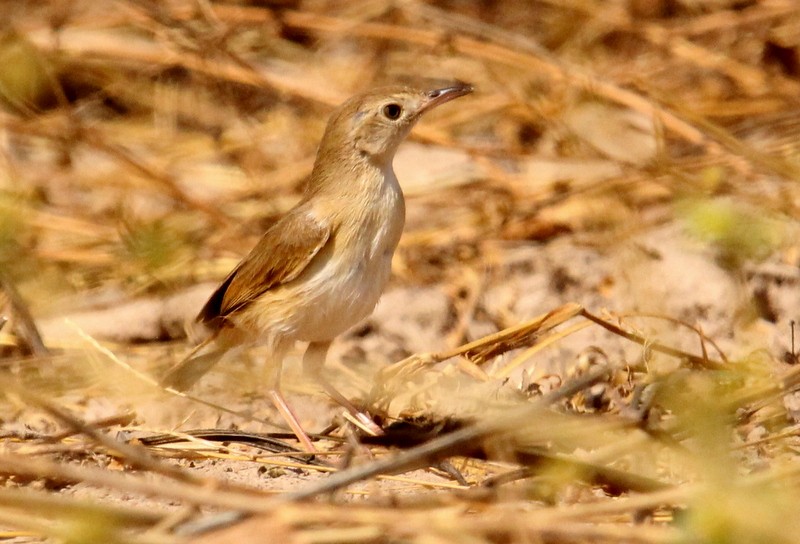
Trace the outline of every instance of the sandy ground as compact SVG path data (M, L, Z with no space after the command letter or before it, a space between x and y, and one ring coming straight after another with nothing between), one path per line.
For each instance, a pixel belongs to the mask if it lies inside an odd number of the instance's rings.
M670 316L699 327L729 358L740 358L763 349L778 358L790 350L789 322L800 302L796 271L787 276L776 259L764 261L738 277L722 268L709 250L685 232L679 223L673 222L610 248L596 249L569 237L542 244L509 243L493 254L493 266L471 271L462 290L441 282L422 286L393 284L369 319L338 340L330 353L327 374L351 399L368 399L373 375L382 367L415 353L436 352L531 318L567 302L576 302L597 313L607 309L621 314ZM275 431L267 422L281 422L271 405L264 398L258 349L248 359L225 360L190 392L195 396L247 414L244 418L161 392L101 356L91 364L95 390L103 393L72 396L87 421L129 410L136 414L135 423L121 437L145 436L174 429L231 428L256 432ZM498 398L499 392L518 393L522 382L547 384L552 376L566 377L586 353L601 353L610 360L638 362L645 349L597 327L587 327L529 358L508 380L492 380L483 384L457 370L452 360L424 370L425 394L411 394L407 384L398 383L388 386L398 397L391 402L390 416L421 412L469 419L485 408L486 398ZM288 491L302 488L326 475L311 469L276 466L251 461L258 449L232 444L233 452L221 453L219 459L207 459L208 452L190 460L184 450L173 462L202 476L268 491ZM175 296L180 303L165 304L147 299L109 310L86 311L70 316L61 316L41 322L46 340L79 343L74 326L93 337L101 337L118 324L128 324L144 309L169 307L176 316L200 305L210 286L201 286ZM308 431L322 430L341 410L299 374L300 345L285 367L284 384L291 404ZM624 321L649 338L699 354L700 342L693 331L655 318L633 317ZM404 475L407 481L384 481L350 489L354 501L362 489L389 494L418 493L422 482L435 482L441 488L456 485L442 472L418 471ZM63 494L161 509L176 509L181 501L152 500L130 493L81 484L63 488ZM180 341L162 347L147 344L132 353L131 366L147 369L185 349ZM53 430L51 419L6 420L6 430L25 428L47 433ZM506 353L484 369L491 374L521 352ZM85 462L103 465L111 460L101 455ZM747 314L747 309L762 308L762 315Z

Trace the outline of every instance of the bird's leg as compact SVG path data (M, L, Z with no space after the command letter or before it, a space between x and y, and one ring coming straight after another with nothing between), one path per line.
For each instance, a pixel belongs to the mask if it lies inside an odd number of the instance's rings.
M303 357L303 370L320 384L326 392L332 399L343 407L363 425L368 430L375 436L384 434L382 430L364 413L359 410L341 393L328 381L322 375L322 371L331 342L310 342Z
M267 392L271 401L302 445L305 452L310 453L317 453L317 451L308 435L302 428L297 418L291 409L280 391L276 389L272 389Z
M317 451L308 435L303 429L297 418L280 391L280 381L285 350L277 347L273 351L273 359L268 367L269 377L269 386L268 395L271 401L291 430L295 435L305 451L309 453L317 453Z
M322 371L331 342L313 342L308 345L303 358L303 370L323 387L328 394L339 404L352 413L357 413L358 409L329 382L322 375Z

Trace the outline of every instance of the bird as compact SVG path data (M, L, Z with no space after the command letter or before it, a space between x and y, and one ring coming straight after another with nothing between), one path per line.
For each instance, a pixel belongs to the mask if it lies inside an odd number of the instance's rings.
M320 382L334 399L352 409L348 401L320 375L332 341L372 313L389 279L393 255L398 245L405 222L405 199L392 165L396 150L423 114L445 103L473 92L472 85L459 82L431 89L397 85L377 88L350 98L332 112L318 148L313 169L299 202L265 232L258 243L218 286L194 320L206 338L183 359L169 369L160 383L181 392L188 389L227 354L255 345L266 345L271 356L267 382L269 397L308 451L314 449L280 393L280 372L285 353L298 341L309 342L303 357L303 371Z

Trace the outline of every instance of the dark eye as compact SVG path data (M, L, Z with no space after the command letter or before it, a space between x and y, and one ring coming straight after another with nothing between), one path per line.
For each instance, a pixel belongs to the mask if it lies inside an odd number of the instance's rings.
M402 112L402 107L395 103L391 103L384 106L383 111L384 116L391 120L397 120L400 116Z

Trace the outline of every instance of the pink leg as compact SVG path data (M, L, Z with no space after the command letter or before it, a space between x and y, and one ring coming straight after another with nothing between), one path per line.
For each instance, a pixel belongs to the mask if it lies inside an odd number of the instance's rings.
M330 344L330 342L311 342L304 355L303 362L304 371L315 379L332 399L343 407L367 429L374 435L378 436L384 434L382 430L365 414L359 410L330 383L322 375L322 370Z
M287 350L289 346L281 341L272 346L272 360L268 362L269 398L291 430L295 435L302 446L303 450L309 453L316 453L317 451L307 433L304 431L297 418L280 391L280 387L282 368L282 364Z
M272 389L268 393L273 404L286 422L299 441L302 445L304 450L309 453L316 453L317 451L308 435L302 428L297 418L280 392L276 389Z

